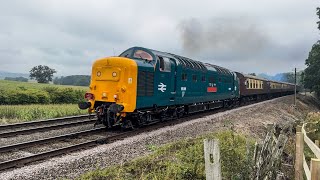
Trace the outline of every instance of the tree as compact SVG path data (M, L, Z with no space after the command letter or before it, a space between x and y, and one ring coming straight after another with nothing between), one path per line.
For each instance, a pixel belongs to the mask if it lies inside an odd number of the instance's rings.
M320 19L320 8L318 6L317 10L317 14L319 19ZM319 31L320 29L320 21L317 22L318 26Z
M307 66L307 67L304 72L303 76L304 78L303 80L305 88L311 89L311 90L316 92L316 93L320 98L320 70L319 72L320 66L320 41L318 40L312 47L311 51L310 51L305 63ZM317 14L319 19L320 19L320 9L318 6L317 10ZM319 31L320 29L320 21L317 22L318 26Z
M43 65L39 65L34 67L30 70L30 78L32 79L36 79L38 83L50 83L48 82L52 81L53 74L56 73L55 69L52 69L47 66Z
M304 84L305 88L311 89L311 90L316 92L319 96L320 94L320 70L319 72L320 66L320 41L317 42L317 43L313 45L311 50L309 53L308 59L306 59L306 63L307 67L304 72Z
M281 81L291 83L293 83L294 85L295 81L295 76L294 72L289 72L285 73L281 73L283 74L282 80L281 78ZM302 85L303 83L303 71L299 71L298 73L297 71L296 77L296 81L297 85Z

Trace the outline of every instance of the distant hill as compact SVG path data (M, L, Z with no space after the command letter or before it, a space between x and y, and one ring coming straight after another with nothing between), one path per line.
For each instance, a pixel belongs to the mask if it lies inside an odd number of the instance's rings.
M279 73L273 76L262 73L257 75L259 76L257 77L261 77L269 80L280 81L284 81L285 77L284 79L284 73Z
M20 77L29 78L29 74L23 73L15 73L3 71L0 71L0 79L4 79L6 77L15 78Z

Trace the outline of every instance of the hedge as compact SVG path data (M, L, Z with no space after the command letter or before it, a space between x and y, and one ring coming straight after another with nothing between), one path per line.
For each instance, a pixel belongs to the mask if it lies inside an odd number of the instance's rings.
M83 99L85 92L84 90L80 90L71 88L63 88L49 87L45 87L41 89L30 89L18 88L15 90L0 90L0 104L3 105L7 105L30 104L48 104L50 103L55 104L72 103L76 103Z

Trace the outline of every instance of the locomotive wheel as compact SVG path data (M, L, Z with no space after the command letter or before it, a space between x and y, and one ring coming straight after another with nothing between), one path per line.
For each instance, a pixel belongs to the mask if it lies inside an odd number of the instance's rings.
M132 121L128 119L126 119L122 125L121 128L123 131L128 130L133 130L134 128Z

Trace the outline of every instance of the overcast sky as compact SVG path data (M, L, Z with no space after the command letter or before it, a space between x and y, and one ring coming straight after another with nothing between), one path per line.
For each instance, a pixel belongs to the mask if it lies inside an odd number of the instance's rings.
M0 10L0 71L27 73L33 66L41 64L46 65L57 70L57 75L90 74L93 61L98 58L116 55L133 46L140 46L173 53L222 66L236 71L274 74L280 72L292 71L295 66L301 70L312 46L319 38L320 31L317 30L317 23L316 9L320 4L318 0L195 0L188 1L184 0L136 0L132 1L112 0L18 0L1 1Z

